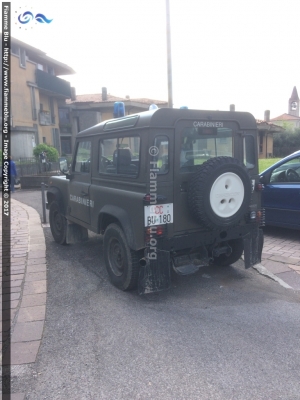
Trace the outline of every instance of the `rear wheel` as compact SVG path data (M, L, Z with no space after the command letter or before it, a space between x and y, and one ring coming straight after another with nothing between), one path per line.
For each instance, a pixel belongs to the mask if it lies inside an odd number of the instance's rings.
M53 201L50 206L49 214L50 226L53 237L56 242L60 244L66 244L67 222L66 218L65 217L61 212L61 208L58 202L57 201Z
M118 288L124 291L136 288L138 282L139 266L139 260L138 253L130 249L123 231L117 224L110 224L106 229L104 235L104 257L106 266L111 282Z
M243 243L243 239L234 239L236 240L231 240L227 242L227 243L231 249L231 253L229 255L225 254L222 254L218 257L214 258L214 259L213 263L218 266L228 266L234 263L240 259L243 253L244 247Z

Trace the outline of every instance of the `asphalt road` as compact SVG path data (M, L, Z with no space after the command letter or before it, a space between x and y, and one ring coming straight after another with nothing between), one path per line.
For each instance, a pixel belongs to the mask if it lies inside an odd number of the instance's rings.
M185 277L174 275L171 290L150 295L140 296L135 292L121 292L109 283L103 261L101 236L91 235L89 242L62 247L54 242L49 228L45 228L48 271L48 286L46 320L43 340L36 364L18 367L18 377L12 381L13 392L27 392L27 399L204 399L273 399L295 400L300 398L300 294L284 288L253 270L245 270L239 263L227 268L204 268L194 275ZM34 208L41 214L41 195L39 191L23 191L13 194L16 199Z

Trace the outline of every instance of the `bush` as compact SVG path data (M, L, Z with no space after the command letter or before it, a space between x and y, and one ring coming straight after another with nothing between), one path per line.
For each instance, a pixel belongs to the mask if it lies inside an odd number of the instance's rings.
M39 158L40 153L44 152L43 151L47 152L47 158L49 162L54 162L58 161L59 154L56 148L53 147L45 144L40 144L36 146L33 151L33 155L37 158Z

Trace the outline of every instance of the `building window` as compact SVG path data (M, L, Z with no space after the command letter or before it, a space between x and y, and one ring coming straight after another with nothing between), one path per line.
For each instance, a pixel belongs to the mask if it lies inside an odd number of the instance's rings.
M22 49L21 47L20 52L20 66L24 68L26 68L26 54L25 49Z
M60 154L60 143L59 130L56 128L52 128L52 137L53 145L58 151Z
M55 124L55 119L54 106L54 102L52 97L50 97L49 100L50 113L51 121L52 124Z
M46 144L46 137L43 137L43 143Z
M72 154L71 137L61 137L61 149L62 155L65 155Z
M19 46L15 45L16 44L11 44L11 53L15 55L19 56L20 52L19 54L20 49Z
M53 67L49 66L48 67L48 73L51 75L55 76L55 72Z
M70 117L70 113L68 108L59 108L58 113L59 111L59 125L61 133L71 133L72 131L72 127Z
M31 98L32 114L32 118L33 120L37 120L37 112L36 105L35 92L35 88L31 86L30 89Z

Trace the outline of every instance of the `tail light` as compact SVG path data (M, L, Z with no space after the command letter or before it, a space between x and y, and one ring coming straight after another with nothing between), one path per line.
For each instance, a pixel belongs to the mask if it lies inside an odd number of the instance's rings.
M155 240L165 236L167 232L167 225L153 225L155 226L150 226L145 228L145 241L146 243L150 243L153 239Z
M264 185L261 183L257 183L255 186L255 190L258 191L262 191L264 189Z

